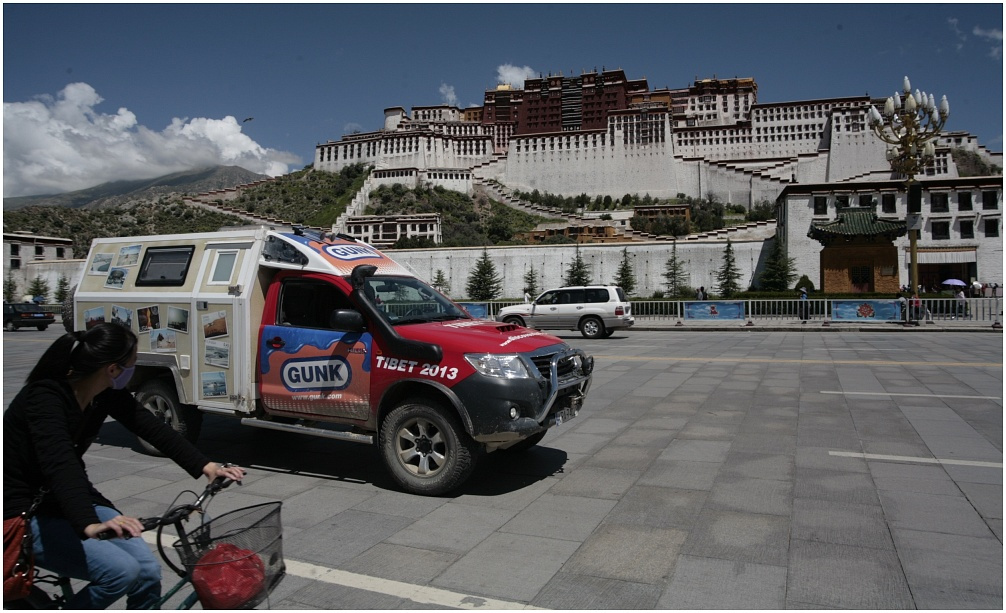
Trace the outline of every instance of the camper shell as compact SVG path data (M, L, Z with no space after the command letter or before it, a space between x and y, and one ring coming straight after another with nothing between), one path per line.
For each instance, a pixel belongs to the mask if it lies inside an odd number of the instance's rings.
M510 324L477 319L376 248L343 235L257 227L208 233L95 239L66 319L77 330L105 321L130 327L139 337L138 362L130 387L141 403L190 439L197 438L203 412L238 418L242 424L378 445L389 471L406 491L436 496L465 482L482 452L530 449L548 429L576 416L589 390L594 359L556 337Z

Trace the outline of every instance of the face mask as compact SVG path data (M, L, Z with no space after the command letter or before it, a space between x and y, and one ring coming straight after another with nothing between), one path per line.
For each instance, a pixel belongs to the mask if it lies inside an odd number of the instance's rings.
M118 376L113 378L113 389L120 390L125 388L133 375L135 368L135 367L123 368L122 372Z

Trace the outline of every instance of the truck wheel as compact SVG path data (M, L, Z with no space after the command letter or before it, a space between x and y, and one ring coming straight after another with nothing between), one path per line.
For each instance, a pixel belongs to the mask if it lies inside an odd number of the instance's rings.
M511 317L506 317L503 321L508 324L520 326L525 328L525 324L522 318L515 316L509 316Z
M514 454L526 452L535 446L545 437L547 430L545 430L538 433L534 434L523 440L503 450L505 453Z
M143 384L135 396L138 403L172 428L190 442L195 443L201 428L202 414L196 409L179 403L176 392L169 384L161 380L152 380ZM162 456L161 452L143 439L138 437L143 450L151 455Z
M594 339L602 337L605 332L605 328L603 322L599 319L595 317L587 317L581 320L579 328L581 333L585 338Z
M446 493L461 485L472 474L476 463L478 447L464 429L456 416L435 402L421 399L401 404L390 412L381 427L380 446L385 463L395 480L409 493L434 496Z

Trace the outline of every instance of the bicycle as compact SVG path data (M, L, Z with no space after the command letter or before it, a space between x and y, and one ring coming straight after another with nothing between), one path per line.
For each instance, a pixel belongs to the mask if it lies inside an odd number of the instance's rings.
M277 501L236 509L212 519L205 519L206 509L214 496L235 482L226 478L217 478L191 503L170 506L163 516L139 519L145 532L156 528L157 552L166 565L181 578L150 609L159 609L190 584L193 589L176 608L190 610L198 601L204 609L237 609L252 608L265 600L286 574L282 550L281 502ZM23 600L4 603L4 609L60 609L74 594L70 578L53 574L37 567L31 594ZM177 564L167 553L163 539L165 527L174 527L177 538L171 547L180 559ZM199 513L205 520L192 530L186 530L185 523L193 513ZM59 589L56 595L40 588L40 584L52 585ZM107 531L98 535L99 539L116 538L114 531Z

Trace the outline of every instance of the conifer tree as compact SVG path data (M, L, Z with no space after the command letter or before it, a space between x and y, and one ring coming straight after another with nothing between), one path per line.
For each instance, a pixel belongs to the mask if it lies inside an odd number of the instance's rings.
M487 251L484 247L482 256L478 260L474 269L468 279L466 290L469 298L476 301L492 300L498 297L502 291L502 278L498 275L494 264L488 255Z
M7 276L4 281L3 286L3 297L6 302L11 303L17 301L18 285L17 281L13 276L13 272L9 271Z
M450 290L450 285L444 273L441 269L437 269L435 275L432 286L439 291L445 294L449 294Z
M48 282L40 276L36 276L31 282L29 286L28 292L33 298L40 295L43 299L43 302L48 303L48 297L50 290Z
M575 257L568 270L565 279L566 286L578 286L589 285L591 280L589 268L581 256L578 244L575 251Z
M684 269L683 263L678 259L675 242L672 246L671 256L665 264L665 270L663 274L669 297L675 298L679 298L684 295L687 284L687 280L688 276Z
M769 291L785 291L789 289L790 284L797 276L794 271L795 259L787 257L783 251L778 235L773 242L763 271L760 277L760 288Z
M68 296L70 289L69 279L64 275L60 275L59 279L58 279L54 297L56 303L62 304Z
M634 293L636 284L634 276L634 272L628 255L627 248L623 248L622 259L613 284L622 288L626 295L631 295Z
M731 299L739 290L738 280L742 277L737 268L731 241L728 238L724 254L723 265L717 273L716 277L718 285L718 293L725 299Z
M533 299L539 294L538 275L533 267L529 265L528 269L525 273L523 279L523 285L524 283L523 291Z

